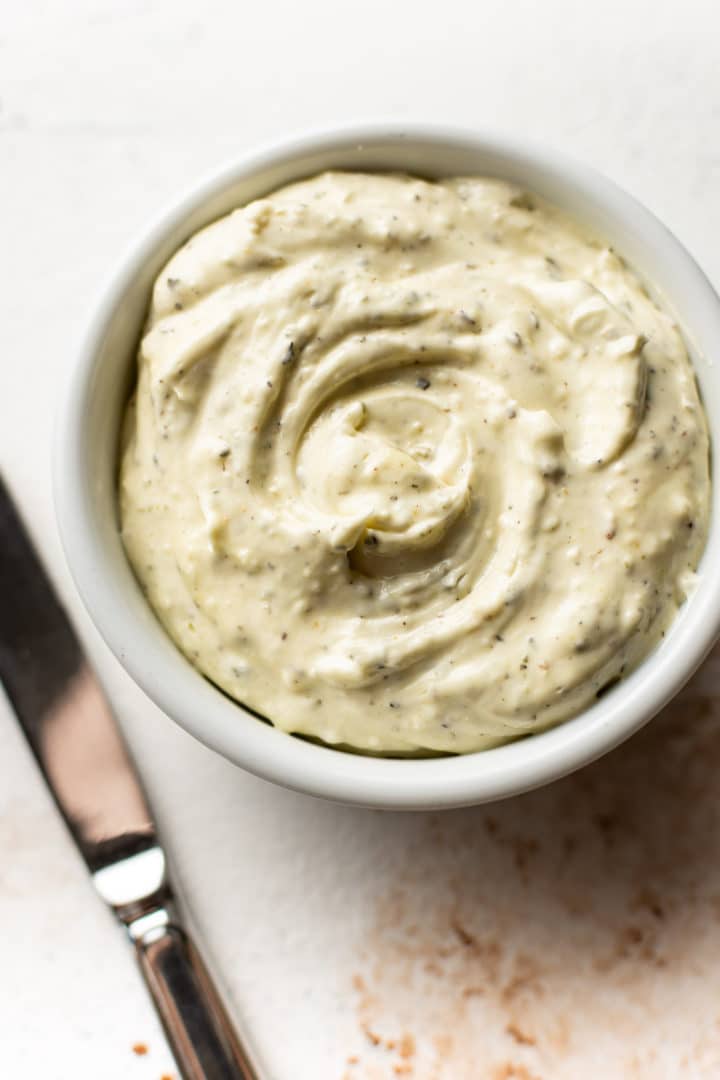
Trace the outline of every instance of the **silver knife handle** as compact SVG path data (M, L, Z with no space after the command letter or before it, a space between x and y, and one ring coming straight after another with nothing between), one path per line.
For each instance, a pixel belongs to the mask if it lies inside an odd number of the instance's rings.
M134 939L140 968L151 993L183 1080L258 1080L258 1076L238 1040L227 1014L204 963L185 931L177 925L171 923L152 927Z

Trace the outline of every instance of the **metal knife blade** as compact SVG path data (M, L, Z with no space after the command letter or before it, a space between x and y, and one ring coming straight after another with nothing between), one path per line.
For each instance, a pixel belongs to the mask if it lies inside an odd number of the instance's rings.
M240 1043L201 959L179 923L166 873L166 861L144 793L101 686L85 658L78 639L56 596L0 475L0 678L51 792L87 864L97 890L129 932L143 973L184 1080L257 1080L257 1075Z
M79 641L50 584L3 483L0 478L0 665L0 677L44 776L104 899L118 910L123 922L139 915L164 884L164 858L158 846L152 816L103 691L84 658ZM115 879L115 890L102 887L107 878L101 871L132 859L132 873L124 884ZM153 856L139 860L134 857L154 851Z

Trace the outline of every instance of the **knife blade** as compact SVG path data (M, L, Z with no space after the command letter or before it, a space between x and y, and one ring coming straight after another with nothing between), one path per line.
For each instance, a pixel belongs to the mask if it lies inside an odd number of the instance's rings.
M241 1044L207 970L181 923L167 873L166 859L145 794L100 683L85 658L80 642L56 595L0 475L0 679L56 803L86 863L98 893L126 929L184 1080L258 1080L248 1052Z

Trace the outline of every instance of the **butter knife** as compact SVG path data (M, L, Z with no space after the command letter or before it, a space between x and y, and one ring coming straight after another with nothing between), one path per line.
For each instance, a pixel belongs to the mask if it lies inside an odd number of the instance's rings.
M100 684L84 656L80 643L55 594L0 476L0 678L57 805L85 861L97 891L127 931L183 1080L258 1080L248 1052L242 1046L208 972L180 920L167 874L166 860L146 798Z

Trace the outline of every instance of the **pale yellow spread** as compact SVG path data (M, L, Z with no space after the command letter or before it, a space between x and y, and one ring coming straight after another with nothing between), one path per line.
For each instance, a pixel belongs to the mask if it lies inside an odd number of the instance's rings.
M709 495L708 433L691 366L678 330L617 255L556 209L504 183L474 178L431 183L408 177L331 173L292 185L227 216L196 235L174 256L158 278L140 351L137 389L128 410L120 493L123 541L150 602L177 645L207 677L281 728L376 751L470 751L554 724L586 708L609 682L630 672L662 636L686 595L706 537Z

